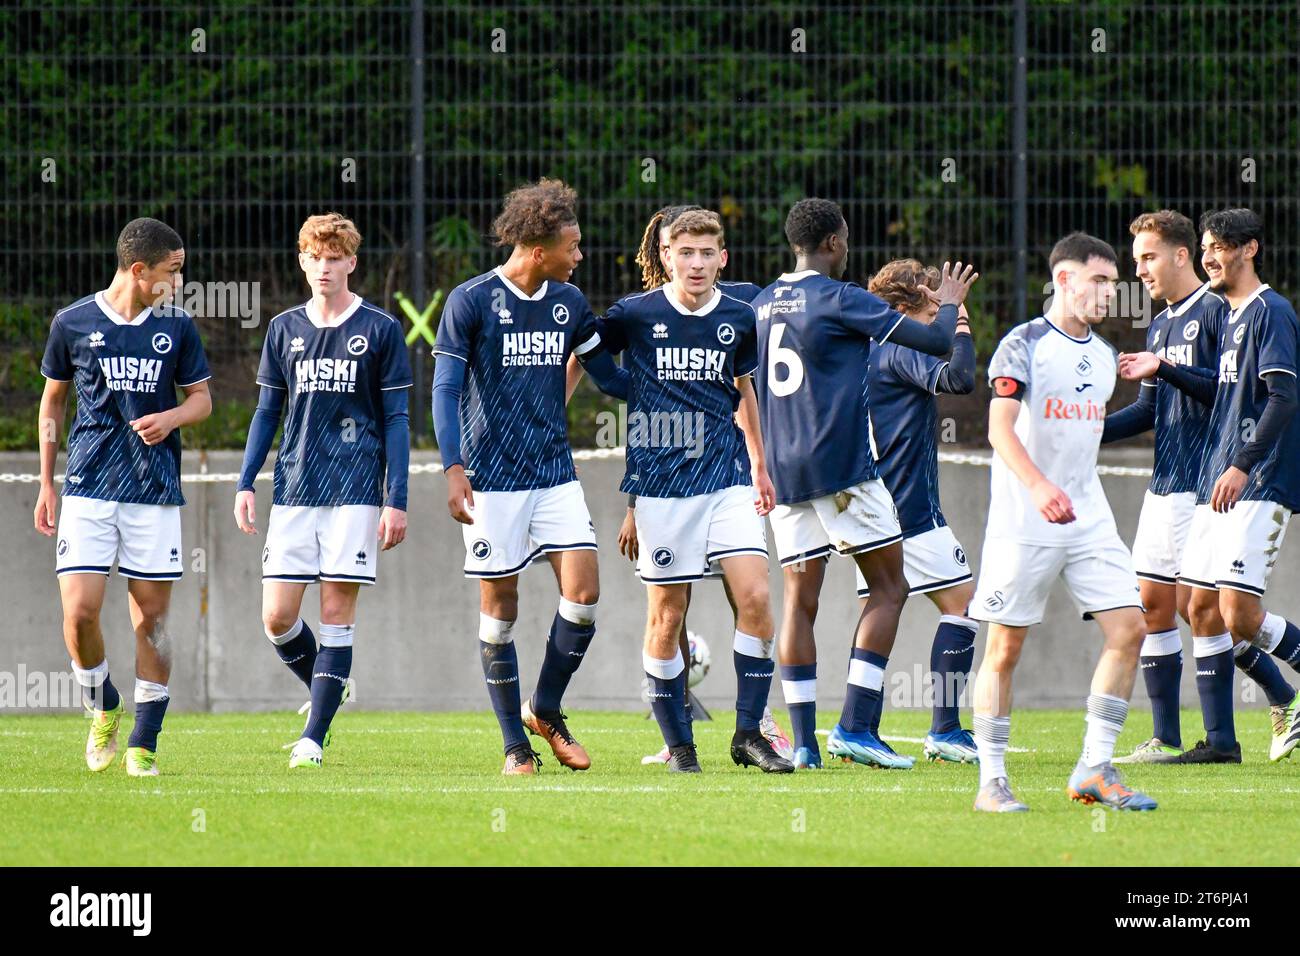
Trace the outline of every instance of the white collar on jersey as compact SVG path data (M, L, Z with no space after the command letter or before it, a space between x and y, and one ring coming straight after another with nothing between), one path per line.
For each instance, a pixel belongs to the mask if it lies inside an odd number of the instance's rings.
M1237 308L1231 311L1231 315L1230 322L1235 322L1243 313L1248 306L1264 292L1271 287L1266 283L1263 283Z
M1047 316L1044 314L1043 319L1050 327L1072 341L1081 344L1085 344L1091 341L1092 337L1091 327L1089 328L1088 335L1082 339L1069 334L1062 329Z
M151 313L151 308L147 307L129 321L123 318L108 304L104 290L96 293L94 298L96 303L104 314L113 322L118 325L140 326L146 320Z
M713 290L713 294L707 303L697 310L693 311L689 309L678 300L673 294L669 285L661 287L667 300L677 312L683 315L697 317L707 315L715 309L721 300L723 293L715 286Z
M305 308L306 315L311 323L318 328L333 328L343 324L348 319L359 309L363 302L362 296L352 292L353 299L350 305L332 324L326 324L322 319L315 305L314 300L309 300Z
M778 277L778 281L785 282L795 282L818 274L817 270L808 269L797 273L783 273Z
M1185 313L1209 291L1210 286L1207 281L1198 290L1187 297L1180 306L1176 309L1171 306L1167 306L1165 310L1171 318L1179 318Z
M507 288L518 298L525 301L541 301L546 295L550 280L544 280L536 292L531 296L527 295L517 286L506 277L500 267L496 267L493 271Z

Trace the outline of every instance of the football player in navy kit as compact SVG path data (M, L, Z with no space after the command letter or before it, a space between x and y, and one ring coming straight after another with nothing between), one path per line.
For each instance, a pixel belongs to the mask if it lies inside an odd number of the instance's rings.
M780 644L782 679L814 687L816 654L812 636L827 555L832 551L852 558L873 593L856 627L844 708L826 743L831 754L886 768L910 769L914 759L896 753L878 736L884 674L908 588L903 562L902 533L891 496L879 476L872 452L868 412L867 363L874 343L895 342L939 357L951 351L959 307L977 276L970 267L944 265L937 294L940 309L930 325L907 318L856 284L840 281L848 263L848 226L837 203L815 198L796 202L787 216L785 233L797 260L794 272L781 275L752 301L757 314L759 361L756 379L769 472L778 498L770 519L784 576L785 611ZM820 765L820 754L809 753L808 767Z
M102 771L114 760L123 705L109 674L99 617L113 563L128 581L129 608L136 641L135 721L124 761L129 775L157 775L157 741L169 699L171 652L166 622L172 583L181 577L184 561L181 538L180 429L210 415L209 369L192 316L170 303L180 285L185 253L180 236L163 222L143 217L127 224L117 240L117 271L108 289L83 298L55 314L41 368L46 380L40 411L41 486L35 510L35 529L50 537L57 533L56 565L64 614L64 637L92 724L84 756L91 771ZM53 476L70 386L76 390L77 408L70 434L61 516ZM186 396L177 405L177 388Z
M1183 648L1176 617L1188 618L1189 586L1178 579L1196 502L1196 490L1207 443L1210 407L1155 376L1142 381L1135 403L1107 416L1102 438L1103 444L1155 429L1154 465L1132 548L1148 630L1141 652L1140 668L1153 711L1153 736L1114 763L1177 763L1183 750L1179 714ZM1146 349L1182 367L1217 368L1219 339L1228 307L1223 298L1200 280L1195 269L1199 241L1195 226L1187 217L1170 209L1139 215L1130 225L1136 274L1155 300L1165 300L1165 308L1150 322ZM1245 641L1234 647L1236 666L1260 683L1273 708L1274 750L1282 743L1297 696L1270 656ZM1193 647L1197 660L1219 654L1226 626L1212 614L1201 617L1202 631L1194 632ZM1198 668L1198 683L1205 685L1206 726L1217 726L1211 667Z
M1246 642L1300 669L1300 628L1275 613L1265 611L1262 600L1292 512L1300 505L1300 416L1296 416L1300 329L1291 303L1259 279L1256 266L1264 247L1261 219L1247 208L1209 212L1201 218L1202 260L1212 291L1226 299L1230 309L1223 320L1217 355L1217 372L1182 366L1149 352L1124 357L1119 370L1127 378L1158 376L1211 405L1208 440L1179 578L1191 586L1189 612L1194 636L1211 635L1206 653L1197 654L1198 682L1208 737L1178 758L1180 763L1240 763L1232 712L1234 643ZM1269 753L1272 760L1288 756L1300 742L1300 709L1293 706Z
M559 763L576 771L590 767L590 756L568 729L560 700L593 640L599 587L595 533L572 461L565 410L567 359L576 353L599 386L607 389L627 380L600 346L595 317L582 293L567 281L582 258L575 192L560 181L545 179L512 191L493 227L499 243L512 249L508 262L455 288L448 297L436 336L433 417L448 488L448 512L463 525L466 576L478 579L480 595L479 648L485 681L503 736L506 774L533 774L540 762L527 740L525 730L546 740ZM559 586L560 598L534 694L521 703L517 657L512 634L518 611L518 575L537 560L549 561Z
M638 573L648 587L649 611L643 654L653 709L670 752L669 771L699 771L691 728L685 714L686 662L678 646L689 584L700 579L711 565L719 565L737 604L737 625L733 645L738 688L736 730L730 751L734 762L772 772L791 772L792 764L776 753L760 727L772 676L773 635L767 583L767 551L761 516L769 511L774 497L767 475L751 378L757 360L753 311L745 301L726 294L715 281L726 260L723 226L716 213L696 209L680 213L668 227L671 284L624 298L611 307L600 326L603 348L623 354L630 374L628 456L622 491L637 494Z
M412 378L404 338L398 321L348 289L362 237L352 221L337 213L309 217L299 232L299 263L313 294L309 301L275 316L268 328L257 378L262 393L250 429L233 511L238 525L246 534L256 534L254 484L284 413L285 426L274 470L274 495L263 553L263 627L281 659L307 687L311 697L306 725L291 754L289 768L320 768L336 710L351 691L351 668L359 587L376 583L377 550L390 550L405 539L409 441L408 401ZM307 584L320 582L320 642L299 614Z

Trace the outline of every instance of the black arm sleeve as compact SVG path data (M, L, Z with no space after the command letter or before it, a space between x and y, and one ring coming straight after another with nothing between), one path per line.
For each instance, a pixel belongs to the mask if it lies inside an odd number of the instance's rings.
M1233 459L1232 466L1248 474L1255 465L1272 451L1297 410L1297 383L1295 377L1285 372L1273 372L1265 376L1269 394L1266 406L1256 427L1253 440L1245 445Z
M969 395L975 388L975 353L972 336L964 332L955 335L952 355L948 365L942 369L936 382L935 389L936 393Z
M1207 406L1213 405L1217 388L1217 373L1211 370L1187 366L1178 366L1161 360L1156 376L1195 398L1199 402Z
M958 317L957 306L949 304L941 306L934 321L929 325L905 317L901 318L892 331L886 336L886 340L928 354L939 356L947 355L953 348L953 336Z
M1137 400L1119 411L1106 416L1101 442L1105 444L1129 438L1154 428L1156 387L1144 385L1140 387Z

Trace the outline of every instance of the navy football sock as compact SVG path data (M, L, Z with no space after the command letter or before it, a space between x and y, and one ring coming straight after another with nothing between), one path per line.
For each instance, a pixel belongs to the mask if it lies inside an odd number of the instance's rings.
M81 688L83 705L88 708L101 711L112 711L121 704L120 694L112 682L109 673L106 659L97 666L89 669L82 669L74 663L71 665L77 682Z
M650 684L650 703L665 743L672 747L691 742L691 730L685 714L685 695L686 687L685 666L679 651L675 658L667 661L654 658L643 652L643 665Z
M733 644L733 660L737 681L736 730L757 730L767 705L774 668L774 663L771 658L773 641L760 639L736 629Z
M517 653L510 634L515 622L498 620L480 614L480 649L481 663L492 706L502 733L505 754L528 743L521 719L521 702Z
M128 747L138 747L157 752L157 739L161 730L169 700L167 685L144 681L137 679L136 696L135 722L128 740Z
M1236 744L1233 709L1234 671L1231 638L1226 634L1216 637L1194 637L1194 648L1196 656L1196 677L1207 741L1215 750L1230 751Z
M308 720L302 736L323 747L325 736L341 702L346 680L350 674L353 654L352 643L354 629L352 625L335 625L321 624L321 645L316 656L311 685L311 705Z
M534 710L545 715L560 711L562 696L581 663L595 633L594 615L596 605L582 605L562 599L552 624L546 647L544 660L532 698Z
M1243 642L1234 647L1236 667L1246 674L1262 688L1270 705L1277 706L1288 706L1296 695L1296 690L1285 678L1273 658L1254 645Z
M299 618L293 627L283 635L267 635L272 642L279 657L305 686L310 690L317 652L316 637L304 620Z
M815 733L816 713L816 663L801 665L781 665L783 694L790 717L794 748L806 748L815 753L820 753Z
M856 647L852 651L845 700L841 714L840 725L844 731L853 734L875 731L880 718L883 694L883 677L888 658Z
M942 615L932 645L930 660L934 698L932 713L931 733L938 734L960 730L960 701L973 665L975 636L979 623L964 617L955 615Z
M1152 706L1154 736L1167 745L1182 748L1179 705L1182 668L1181 638L1178 628L1149 634L1143 642L1140 660L1140 667L1145 687Z
M1285 662L1295 670L1300 671L1300 628L1275 613L1266 613L1264 622L1258 635L1251 641L1257 646Z

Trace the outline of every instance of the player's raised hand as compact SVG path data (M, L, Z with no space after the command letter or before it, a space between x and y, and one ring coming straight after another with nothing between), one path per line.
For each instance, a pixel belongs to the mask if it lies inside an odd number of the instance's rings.
M53 536L56 532L56 524L58 500L58 494L52 483L41 487L34 513L35 527L37 531L46 536Z
M381 550L386 551L402 543L406 535L407 525L406 511L390 507L385 507L382 512L378 527L377 536L382 543Z
M163 441L171 432L174 428L173 419L170 412L160 412L146 415L130 421L129 424L146 445L156 445Z
M1240 499L1248 479L1247 473L1235 467L1230 466L1217 480L1213 488L1210 504L1215 512L1223 513L1231 510Z
M1064 491L1050 482L1045 480L1033 486L1031 493L1035 506L1047 521L1057 524L1069 524L1077 519L1070 499Z
M639 555L639 541L636 528L634 509L628 508L618 534L619 553L625 555L631 562L636 562Z
M754 502L757 514L761 517L769 514L775 506L775 491L774 486L765 470L755 475L754 480L755 497Z
M254 535L258 533L255 526L255 493L250 490L237 491L235 498L234 511L235 519L240 530L246 534Z
M458 522L464 524L473 524L473 518L470 512L474 507L473 491L462 465L453 465L446 473L448 484L448 507L450 515Z
M1142 380L1153 376L1159 368L1160 360L1155 354L1148 351L1136 353L1121 353L1118 360L1118 370L1121 378L1131 381Z
M960 306L964 301L972 285L980 277L971 265L958 262L954 264L945 262L942 268L939 287L936 293L940 305L952 304Z

